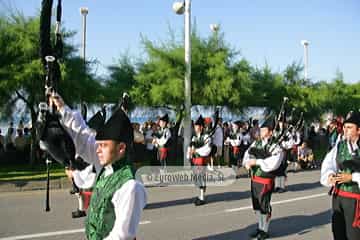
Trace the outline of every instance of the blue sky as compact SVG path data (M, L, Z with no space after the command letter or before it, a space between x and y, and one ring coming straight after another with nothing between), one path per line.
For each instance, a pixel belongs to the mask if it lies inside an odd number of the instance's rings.
M360 0L311 0L306 1L284 0L207 0L192 0L192 17L196 19L197 28L203 38L211 34L209 25L213 23L219 23L227 41L235 48L254 66L262 67L266 63L275 71L282 71L286 66L294 61L303 61L303 48L299 41L305 39L309 41L309 76L313 81L328 80L334 79L336 70L343 72L345 81L351 83L359 81L360 57L360 33L359 29L360 21ZM143 52L140 39L141 34L152 40L167 40L169 26L176 31L177 35L181 40L183 25L183 17L177 15L172 12L172 0L133 0L129 1L113 0L63 0L63 19L65 27L78 32L73 40L80 48L81 38L81 17L78 9L83 6L89 7L87 34L87 57L98 60L105 66L113 63L122 54L127 52L133 57L143 57ZM9 6L18 8L26 15L35 15L41 4L41 0L0 0L0 11L7 10ZM104 67L99 67L99 74L104 73Z

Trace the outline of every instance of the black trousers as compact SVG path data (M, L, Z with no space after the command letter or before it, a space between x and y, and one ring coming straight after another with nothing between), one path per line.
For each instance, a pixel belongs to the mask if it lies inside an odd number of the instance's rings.
M333 196L332 203L332 207L333 211L332 216L332 229L334 240L360 240L360 228L354 228L352 225L355 215L356 203L356 199L341 197L343 196Z

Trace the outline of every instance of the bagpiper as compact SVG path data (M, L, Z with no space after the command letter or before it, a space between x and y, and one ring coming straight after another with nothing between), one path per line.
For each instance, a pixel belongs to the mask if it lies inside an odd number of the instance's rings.
M165 170L168 160L171 135L171 132L167 125L168 125L169 119L168 113L159 118L159 126L160 128L156 135L155 133L153 140L153 144L158 148L158 154L157 156L162 168L162 170Z
M321 169L321 184L328 187L331 187L329 194L332 195L332 231L335 240L356 240L360 239L360 146L359 142L360 138L360 113L356 111L357 112L350 112L344 122L343 133L343 137L339 137L335 145L325 157Z
M253 142L249 148L245 153L243 161L243 165L250 171L251 179L251 195L253 208L258 219L258 227L255 232L251 233L250 237L262 240L270 237L268 232L271 216L271 207L270 203L274 185L274 181L275 175L272 173L279 168L283 155L283 150L276 143L272 142L272 136L275 125L275 120L272 118L267 118L260 128L260 139Z
M241 153L240 150L241 150L240 147L242 140L242 135L239 128L241 123L240 121L236 121L232 123L232 126L231 131L229 135L223 144L231 146L230 147L230 164L232 168L236 171L237 170L236 167L238 166L238 162L240 158Z
M211 137L207 134L204 133L204 120L201 114L194 124L194 128L195 134L191 139L191 143L188 149L187 155L188 159L190 159L193 166L194 174L194 181L197 188L199 188L199 193L200 191L199 197L195 198L194 204L197 206L203 205L207 202L205 201L206 183L206 167L210 157L211 149Z

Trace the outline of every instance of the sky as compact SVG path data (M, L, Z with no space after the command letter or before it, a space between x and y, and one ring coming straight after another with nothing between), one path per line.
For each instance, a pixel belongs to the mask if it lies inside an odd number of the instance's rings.
M275 72L283 71L285 67L293 62L303 62L304 50L300 40L309 40L309 78L314 82L323 80L330 81L335 77L338 70L343 73L345 82L354 83L360 81L360 45L360 0L311 0L306 1L284 0L191 0L192 23L196 23L196 27L202 38L211 35L210 24L220 24L221 30L225 35L225 39L231 46L240 51L240 56L246 59L254 66L263 67L266 63ZM123 54L128 54L135 58L144 58L144 51L141 42L141 35L153 41L166 41L169 37L169 28L173 29L178 39L182 40L184 25L183 16L177 15L172 11L173 0L133 0L129 1L115 0L63 0L63 25L69 30L75 30L77 33L71 42L81 48L82 21L79 8L88 6L86 53L87 58L100 60L101 65L98 69L98 74L106 74L106 66L113 64ZM21 11L27 16L35 16L39 11L42 0L0 0L0 12L15 8Z

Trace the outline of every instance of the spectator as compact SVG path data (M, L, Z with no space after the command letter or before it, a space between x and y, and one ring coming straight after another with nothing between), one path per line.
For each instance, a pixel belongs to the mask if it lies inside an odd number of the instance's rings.
M335 119L333 119L330 123L328 127L328 130L329 134L328 132L329 137L328 142L329 140L329 149L332 149L334 147L338 137L337 127L338 123L337 125L337 120Z
M145 133L145 137L146 149L147 154L146 155L150 157L150 164L153 165L159 165L159 163L157 160L157 150L152 142L155 135L157 131L157 124L153 123L148 124L151 126Z
M214 135L212 137L212 142L215 146L216 147L216 151L214 155L214 164L218 164L220 167L220 160L223 155L223 151L224 135L222 127L222 120L223 119L219 118L216 124Z
M314 160L314 156L311 148L308 147L306 142L304 141L300 147L298 149L298 162L300 166L302 169L311 168L316 168L316 165Z
M251 142L255 141L259 139L260 139L260 130L259 123L257 119L254 119L252 122L253 125L251 129L250 128L250 132Z

